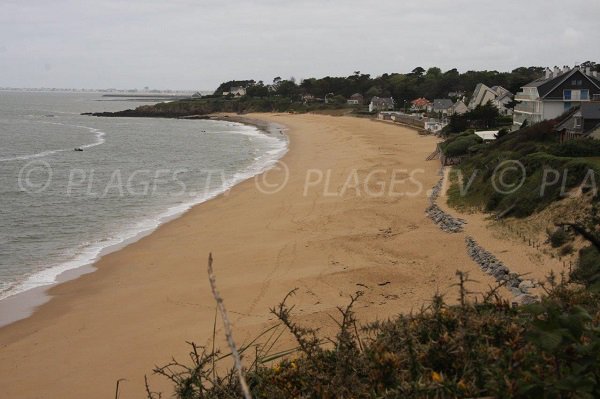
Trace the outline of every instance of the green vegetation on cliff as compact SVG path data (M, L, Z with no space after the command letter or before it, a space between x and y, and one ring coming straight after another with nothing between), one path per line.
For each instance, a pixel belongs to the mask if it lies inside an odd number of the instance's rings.
M584 191L593 191L600 169L597 159L600 155L600 143L593 140L582 140L559 143L558 136L553 130L554 122L548 121L506 134L492 142L478 145L474 134L468 132L450 136L442 146L461 155L466 154L471 155L454 168L449 202L452 206L463 207L474 207L491 212L519 217L524 217L540 211L553 202L564 197L574 188L581 186ZM598 200L598 193L592 193L594 202Z

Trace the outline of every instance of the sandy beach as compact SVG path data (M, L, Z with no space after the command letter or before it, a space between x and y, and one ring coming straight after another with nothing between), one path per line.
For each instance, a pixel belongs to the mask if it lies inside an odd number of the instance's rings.
M215 308L206 273L208 252L213 252L217 282L234 325L236 342L247 341L274 322L268 309L278 303L290 289L299 288L292 301L303 324L319 324L325 334L335 326L328 316L358 290L365 291L356 308L360 320L369 321L422 307L438 290L451 301L456 299L455 272L462 269L478 281L469 288L482 291L494 280L480 271L466 253L464 235L444 233L426 217L427 192L438 180L439 161L425 161L438 140L433 136L423 136L407 128L357 118L310 115L264 114L249 116L287 126L291 149L282 160L283 165L233 188L230 192L196 207L137 242L102 258L96 265L99 270L50 289L52 300L39 308L33 316L0 329L0 381L3 398L113 398L116 380L123 378L120 398L144 397L144 375L148 373L152 386L170 396L168 381L151 375L152 367L168 362L172 356L186 360L189 340L205 346L211 343ZM469 234L482 234L481 242L500 252L501 259L521 272L529 271L528 254L518 242L497 243L497 236L485 232L483 219L469 218ZM219 343L223 341L219 322ZM288 336L281 343L291 343Z

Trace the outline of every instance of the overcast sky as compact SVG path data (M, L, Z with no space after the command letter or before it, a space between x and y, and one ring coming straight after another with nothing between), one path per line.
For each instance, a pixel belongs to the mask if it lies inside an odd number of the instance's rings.
M0 86L26 87L105 88L214 89L221 81L252 78L270 83L275 76L296 78L351 75L356 70L373 75L395 72L410 72L415 66L438 66L445 70L455 67L462 71L477 69L507 71L519 66L539 66L570 65L587 60L600 61L600 0L452 0L386 1L322 0L308 1L258 0L252 1L230 0L99 0L89 1L61 0L0 0Z

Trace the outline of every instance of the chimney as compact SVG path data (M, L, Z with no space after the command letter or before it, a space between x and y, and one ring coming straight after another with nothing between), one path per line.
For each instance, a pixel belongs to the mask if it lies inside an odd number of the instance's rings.
M554 66L553 75L555 77L559 75L561 70L560 69L558 66Z
M599 78L598 73L598 71L594 71L593 70L592 75L594 78Z
M552 70L551 72L550 68L546 67L545 70L545 79L548 79L552 77Z
M591 67L587 66L585 69L585 74L589 76L593 76L591 74Z

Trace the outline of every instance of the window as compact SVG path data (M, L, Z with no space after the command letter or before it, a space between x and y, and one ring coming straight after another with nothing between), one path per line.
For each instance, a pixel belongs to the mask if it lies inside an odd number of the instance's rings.
M564 90L563 93L563 100L566 101L580 101L581 97L583 95L584 90ZM590 91L586 92L587 93Z
M589 100L589 89L582 89L580 92L580 99L583 100Z
M572 86L576 86L577 84L577 80L572 80L571 84Z
M582 86L582 80L578 80L577 83L578 86Z
M582 127L581 126L581 117L575 117L574 120L574 124L576 128Z

